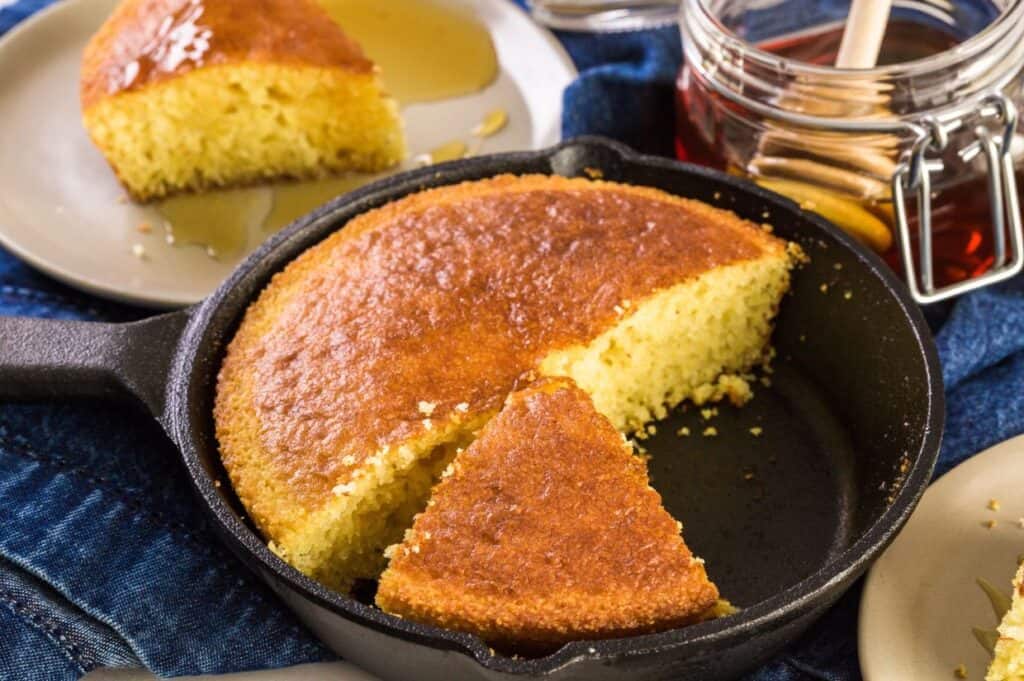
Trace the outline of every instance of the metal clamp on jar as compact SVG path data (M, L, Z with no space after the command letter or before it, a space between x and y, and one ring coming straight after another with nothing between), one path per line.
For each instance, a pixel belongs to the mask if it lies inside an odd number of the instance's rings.
M879 67L861 70L832 68L848 5L790 0L768 4L761 0L684 0L681 23L685 62L678 81L678 156L741 174L829 218L885 257L894 268L902 270L915 299L922 304L940 301L1014 276L1024 269L1024 243L1016 169L1024 160L1024 140L1018 130L1024 66L1024 0L955 0L941 5L925 1L898 3L888 29Z

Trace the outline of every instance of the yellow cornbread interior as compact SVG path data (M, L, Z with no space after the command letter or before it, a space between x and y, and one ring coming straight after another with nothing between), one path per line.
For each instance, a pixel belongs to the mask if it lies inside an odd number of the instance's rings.
M1011 607L1004 617L998 629L999 637L994 652L995 656L986 676L986 681L1024 681L1024 564L1022 564L1013 582L1013 598Z
M788 288L792 256L780 250L753 260L714 269L622 308L619 321L590 343L550 353L536 368L543 375L568 375L593 398L596 408L620 429L625 430L666 415L668 409L685 399L704 401L730 395L737 403L749 396L749 388L739 379L721 377L746 371L763 360L779 301ZM375 453L335 491L335 496L323 508L278 533L272 548L297 569L334 588L347 589L355 578L376 578L385 565L384 548L400 541L415 515L427 505L431 487L445 467L494 414L479 414L433 428L423 437Z
M85 127L133 198L149 201L173 193L258 182L277 177L310 178L351 170L376 171L398 164L406 152L396 103L384 95L376 75L308 66L248 63L205 67L141 89L104 98L83 112Z
M341 487L335 487L335 499L269 545L272 550L303 573L333 588L347 591L356 578L375 579L386 566L384 551L388 546L399 541L417 513L425 507L431 488L462 447L468 445L472 433L481 428L486 419L477 419L472 423L453 424L436 435L376 453Z
M731 380L728 375L745 371L763 359L777 305L790 283L785 259L762 259L713 270L693 280L656 293L639 305L633 314L623 308L623 320L588 344L565 349L548 355L540 365L541 374L570 376L591 397L597 409L622 431L633 430L652 420L665 418L668 409L688 398L700 403L727 394L741 404L750 393L745 383Z

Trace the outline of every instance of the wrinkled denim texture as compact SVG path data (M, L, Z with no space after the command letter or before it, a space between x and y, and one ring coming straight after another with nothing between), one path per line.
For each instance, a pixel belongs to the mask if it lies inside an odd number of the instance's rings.
M196 505L173 446L145 413L123 404L78 401L40 404L0 404L0 679L75 679L97 666L145 666L164 676L277 667L331 658L329 654L255 577L219 544ZM1001 287L968 295L951 307L927 311L937 334L947 393L949 419L938 474L992 444L1024 431L1024 283L1019 279ZM672 154L673 86L681 52L676 28L608 36L560 35L582 73L565 93L564 135L604 134L651 153ZM852 681L860 677L856 651L856 621L860 587L853 589L801 640L746 681ZM55 282L0 250L0 314L125 322L145 316L147 311L103 301ZM0 34L52 0L0 0ZM830 3L805 0L820 11L829 11Z

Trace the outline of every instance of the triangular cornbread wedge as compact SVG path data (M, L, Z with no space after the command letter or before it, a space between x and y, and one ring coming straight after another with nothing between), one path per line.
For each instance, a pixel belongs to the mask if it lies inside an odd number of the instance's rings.
M697 620L717 602L717 589L707 578L702 560L693 556L680 535L681 527L662 506L660 495L649 485L646 467L607 419L596 411L589 397L568 378L543 379L510 396L504 408L455 459L402 543L390 549L390 566L381 577L376 603L387 612L451 629L476 633L493 646L520 651L548 650L570 640L614 637L671 628Z
M129 193L138 200L151 200L175 193L256 182L281 177L307 178L350 170L376 171L399 163L406 151L396 103L384 93L374 65L315 0L124 0L87 45L83 57L80 95L84 126Z

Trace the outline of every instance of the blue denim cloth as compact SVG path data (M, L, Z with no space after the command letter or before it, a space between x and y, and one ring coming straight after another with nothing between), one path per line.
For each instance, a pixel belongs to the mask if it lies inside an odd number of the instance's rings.
M79 403L0 404L0 679L75 679L97 666L144 666L166 676L269 668L326 659L330 656L263 585L222 548L193 502L190 488L172 445L151 420L121 404ZM948 309L929 310L936 329L947 388L949 420L939 473L987 446L1024 431L1024 282L1020 281L970 295ZM565 93L564 136L597 132L650 152L671 154L673 83L680 62L677 30L670 29L599 37L567 34L560 36L582 72ZM854 680L860 677L855 650L859 587L851 591L807 635L764 668L748 676L748 681ZM114 321L137 319L148 311L106 302L54 282L0 250L0 314ZM0 1L0 33L53 0Z

